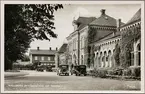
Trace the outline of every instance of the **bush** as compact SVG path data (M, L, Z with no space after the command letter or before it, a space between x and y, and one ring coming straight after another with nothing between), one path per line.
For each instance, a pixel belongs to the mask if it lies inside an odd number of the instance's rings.
M133 67L129 68L131 69L131 76L136 77L140 77L141 75L141 68L139 67Z
M131 76L132 72L131 74L131 69L128 68L128 69L123 70L123 76Z
M106 69L102 69L98 71L98 76L102 78L106 78L107 76L107 70Z
M106 78L107 76L107 70L105 69L96 69L92 70L91 74L92 72L92 76L97 77Z
M113 70L109 70L107 71L108 75L114 75L114 71Z

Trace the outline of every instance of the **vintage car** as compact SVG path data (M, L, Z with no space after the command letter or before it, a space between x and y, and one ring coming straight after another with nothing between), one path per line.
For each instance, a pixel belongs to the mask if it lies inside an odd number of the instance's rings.
M44 68L40 67L39 68L38 66L37 71L43 72L44 70Z
M46 71L48 72L52 72L52 67L53 66L49 65L47 66L46 67Z
M42 72L44 71L44 67L42 66L38 66L37 69L37 71Z
M59 65L59 67L57 71L57 75L60 75L58 76L64 75L69 76L69 65Z
M74 74L77 76L81 76L82 75L86 76L87 72L86 71L86 65L76 65L78 66L74 66L73 73Z

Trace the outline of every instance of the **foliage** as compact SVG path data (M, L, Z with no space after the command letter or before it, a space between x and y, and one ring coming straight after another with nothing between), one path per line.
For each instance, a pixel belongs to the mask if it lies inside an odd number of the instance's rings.
M12 67L12 63L16 61L17 59L21 59L22 58L29 47L30 43L35 39L39 39L41 40L45 39L46 40L50 40L50 37L52 37L56 38L58 36L51 30L55 29L54 24L54 11L60 9L64 7L60 4L29 4L23 5L25 4L14 5L10 5L6 4L5 7L5 70L13 68Z
M132 72L131 70L131 76L138 77L142 76L141 75L141 68L139 67L133 67L131 68Z
M115 61L116 65L116 66L120 66L120 46L118 42L115 47L114 56Z
M120 35L122 36L120 46L121 51L120 55L120 59L121 65L122 67L126 68L131 65L131 53L133 50L133 46L134 48L133 43L136 42L139 38L140 40L141 35L140 26L140 25L133 28L127 29L126 31L122 31L124 32Z
M126 76L139 77L141 76L141 68L139 67L132 67L128 68L124 70L123 71L123 75Z
M23 55L22 60L23 61L30 61L30 60L29 56L25 55Z
M97 31L96 33L96 29L90 27L88 33L88 43L90 43L94 42L96 37L95 38Z
M108 69L103 68L97 69L95 68L92 72L92 76L97 77L106 78L107 76L107 71Z

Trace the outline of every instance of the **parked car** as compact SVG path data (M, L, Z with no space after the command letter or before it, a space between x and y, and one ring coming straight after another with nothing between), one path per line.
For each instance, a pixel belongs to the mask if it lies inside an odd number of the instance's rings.
M43 72L44 70L44 69L40 67L41 68L37 68L37 71Z
M74 74L77 76L81 76L82 75L86 76L87 74L86 69L86 65L76 65L78 66L74 66L73 73Z
M57 75L61 76L62 75L70 76L69 75L69 65L60 65L57 72Z
M46 68L47 73L48 72L52 72L52 66L50 65L49 64Z
M38 66L37 69L37 71L43 72L44 71L44 67L42 66Z

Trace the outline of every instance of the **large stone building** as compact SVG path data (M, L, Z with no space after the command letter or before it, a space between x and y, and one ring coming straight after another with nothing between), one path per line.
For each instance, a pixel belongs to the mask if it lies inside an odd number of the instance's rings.
M120 36L119 27L123 24L120 19L118 20L115 19L105 14L105 10L103 8L101 11L101 16L97 18L93 17L87 18L83 17L79 17L78 20L73 21L74 31L73 33L72 33L67 37L69 50L72 56L72 64L84 64L88 66L89 68L98 67L111 67L115 65L114 62L113 56L113 51L117 42L120 41ZM86 21L85 23L85 19L87 19Z

